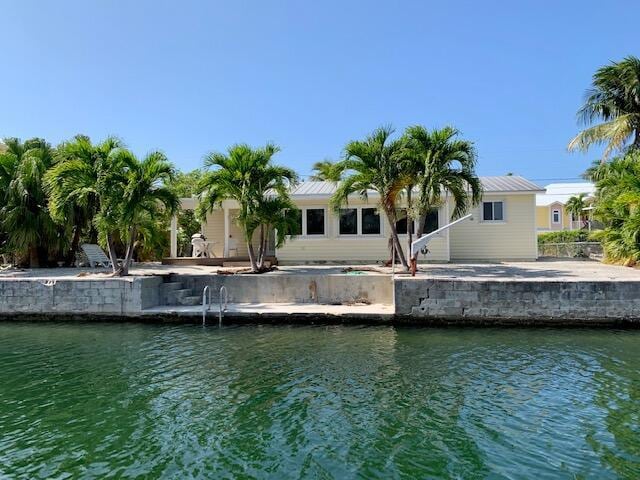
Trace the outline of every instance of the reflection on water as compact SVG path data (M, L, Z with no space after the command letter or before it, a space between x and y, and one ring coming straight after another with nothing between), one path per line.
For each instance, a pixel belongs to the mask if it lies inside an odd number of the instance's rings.
M371 478L640 478L640 332L595 330L399 329L388 327L230 327L222 329L179 326L2 323L0 329L0 477L19 478Z

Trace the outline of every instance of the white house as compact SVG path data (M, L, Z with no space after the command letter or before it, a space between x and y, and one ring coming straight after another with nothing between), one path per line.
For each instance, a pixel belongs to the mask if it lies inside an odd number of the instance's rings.
M376 263L389 258L389 224L384 214L377 208L378 196L373 192L366 201L355 195L336 213L329 208L329 200L336 189L335 183L307 181L295 186L291 192L292 201L299 207L299 234L287 241L283 247L270 251L280 264L333 263ZM473 217L458 224L445 231L429 243L427 255L421 255L420 261L442 262L468 260L535 260L537 256L536 221L536 195L545 191L537 185L520 176L500 176L496 177L481 177L484 193L481 203L469 211ZM235 221L238 206L232 201L224 201L221 208L208 214L202 232L208 242L212 257L209 263L221 262L228 257L247 257L247 247L241 231ZM439 208L428 215L425 224L425 234L451 222L452 200L449 195L445 195ZM397 225L403 247L407 244L407 229L406 212L399 208ZM176 257L177 247L175 221L172 226L172 257ZM184 199L182 208L195 208L195 199Z

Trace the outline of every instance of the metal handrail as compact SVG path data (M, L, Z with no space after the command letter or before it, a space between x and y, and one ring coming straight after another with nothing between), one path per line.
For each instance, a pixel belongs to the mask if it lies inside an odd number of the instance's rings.
M220 328L222 326L222 322L223 314L227 309L228 305L228 292L226 286L224 286L224 285L220 287L219 294L219 324ZM224 293L224 308L223 305L222 299L223 297L223 291Z
M211 290L208 285L204 287L202 297L202 326L204 327L206 324L206 313L210 310L211 302ZM208 294L208 304L207 301L207 292Z

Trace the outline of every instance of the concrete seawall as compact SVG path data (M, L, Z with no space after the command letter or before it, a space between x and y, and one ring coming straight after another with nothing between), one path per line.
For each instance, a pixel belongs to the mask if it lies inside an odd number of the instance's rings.
M124 278L86 279L0 279L0 315L7 316L14 314L88 314L133 315L138 314L143 310L160 304L160 286L163 280L159 277L128 277Z
M187 288L192 289L194 293L201 294L206 284L212 289L214 302L222 285L226 286L230 303L306 303L337 304L363 301L378 304L393 304L393 289L390 275L337 275L297 274L295 275L182 275L174 276Z
M454 280L415 278L401 278L395 280L395 313L397 317L418 321L422 320L458 324L472 323L557 324L584 324L621 322L626 323L640 323L640 281L543 281L521 280Z
M210 285L214 305L221 285L227 286L231 306L225 318L260 321L268 317L272 321L296 317L304 321L327 321L333 323L351 318L361 323L391 322L421 324L462 324L575 325L618 324L640 325L640 280L577 281L480 279L452 279L397 277L392 281L389 275L317 275L307 273L291 275L191 275L112 278L0 279L0 318L33 317L143 317L148 320L172 317L177 321L201 315L201 307L166 305L162 286L175 279L195 295L201 295L204 285ZM372 303L366 306L350 306L352 302Z

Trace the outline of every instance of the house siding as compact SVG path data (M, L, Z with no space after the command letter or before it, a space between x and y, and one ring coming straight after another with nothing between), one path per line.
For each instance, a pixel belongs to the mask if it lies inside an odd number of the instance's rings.
M450 255L452 261L463 260L533 260L537 258L537 241L535 232L536 220L535 194L508 195L493 194L484 196L483 201L504 201L505 222L495 223L482 221L482 204L472 209L473 220L463 222L453 227L450 232Z
M360 263L365 262L374 263L387 260L391 257L388 245L389 229L387 217L381 212L381 234L374 236L361 235L357 236L339 236L339 229L338 216L331 211L326 200L293 200L301 208L325 208L326 222L325 236L319 237L309 237L299 236L289 240L281 248L277 249L276 255L280 264L294 264L319 262ZM446 237L435 238L429 245L430 253L426 256L420 256L420 261L448 261L447 241ZM376 206L374 202L366 202L360 199L354 199L344 208L357 207L371 208ZM405 235L399 238L406 254L407 239Z

